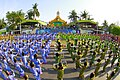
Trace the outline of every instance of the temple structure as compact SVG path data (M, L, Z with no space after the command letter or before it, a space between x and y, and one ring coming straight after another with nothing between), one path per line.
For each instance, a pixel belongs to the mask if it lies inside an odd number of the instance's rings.
M57 13L57 15L55 19L51 20L48 25L49 27L53 27L66 26L67 24L67 22L60 18L60 14L58 10Z

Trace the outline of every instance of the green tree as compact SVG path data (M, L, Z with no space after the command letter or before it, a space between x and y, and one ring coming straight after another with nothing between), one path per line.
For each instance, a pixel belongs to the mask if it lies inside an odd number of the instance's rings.
M108 28L108 31L110 35L112 33L112 29L117 26L118 25L116 25L113 23L111 23Z
M5 28L7 24L6 23L4 19L5 18L1 19L0 20L0 29Z
M38 4L36 2L33 6L33 19L37 19L35 18L40 16L40 14L38 8L37 10Z
M33 15L34 17L33 10L31 9L27 11L26 19L32 19L33 21Z
M74 10L73 9L70 13L69 11L70 15L69 14L68 19L70 19L70 21L76 23L77 22L77 18L79 18L77 15L76 11Z
M118 26L114 26L111 31L112 34L115 35L120 35L120 27Z
M91 14L90 16L89 14L87 20L94 20L94 18L91 18Z
M26 19L30 19L35 20L37 16L38 18L40 15L40 13L37 7L38 7L38 4L36 3L34 4L33 5L32 9L28 10L27 12Z
M20 11L15 11L9 12L9 10L6 14L6 18L8 19L6 19L10 29L12 30L16 28L16 27L24 18L24 12L21 11L23 10L18 10Z
M85 9L83 12L82 11L80 15L83 20L88 20L88 13ZM90 18L90 17L89 16L89 18Z
M108 31L108 27L109 27L108 23L105 19L104 22L101 24L103 25L102 29L106 32Z

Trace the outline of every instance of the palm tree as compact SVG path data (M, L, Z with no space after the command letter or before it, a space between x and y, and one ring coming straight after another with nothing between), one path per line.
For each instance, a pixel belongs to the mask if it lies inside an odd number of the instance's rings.
M40 14L37 8L38 4L36 2L33 6L33 19L35 19L35 18L40 16Z
M32 9L31 9L27 11L26 19L33 19L34 14L33 13Z
M91 14L90 16L89 14L87 20L94 20L94 18L91 18Z
M69 20L70 18L70 21L75 23L77 20L77 18L79 18L77 15L76 11L74 10L71 11L73 12L69 12L70 14L68 17Z
M25 16L24 17L25 13L23 12L21 11L23 10L20 10L16 12L17 18L16 20L18 20L18 23L22 21L23 20Z
M0 29L5 28L7 24L6 23L4 19L5 18L1 19L0 20Z
M102 29L106 32L107 31L109 26L108 27L108 23L105 19L103 23L102 22L103 28Z
M88 12L84 10L85 11L81 12L81 16L83 20L84 19L87 20L88 18Z

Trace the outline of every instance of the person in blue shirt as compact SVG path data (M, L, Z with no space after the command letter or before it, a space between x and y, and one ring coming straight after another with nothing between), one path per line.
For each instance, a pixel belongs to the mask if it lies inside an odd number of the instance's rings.
M6 75L7 75L7 79L5 80L18 80L15 78L15 74L13 70L9 71L5 71Z
M22 63L18 62L16 58L14 58L14 65L18 72L19 72L21 78L22 77L26 74L24 74L24 70L22 69L20 65L22 65Z
M27 58L28 57L30 56L25 55L23 51L22 54L22 61L26 69L27 67L28 69L28 65Z
M2 71L3 71L2 64L0 62L0 77L4 80L6 80L7 79L5 75L4 75Z
M3 55L3 58L4 70L9 71L11 71L11 68L9 66L7 61L5 57Z
M46 51L43 45L42 48L41 47L40 52L42 57L42 61L45 65L47 63L46 56L45 57L46 52L45 54Z
M40 75L38 73L36 67L35 69L35 65L31 60L29 69L31 73L32 73L36 80L41 80Z
M38 54L35 54L34 56L34 60L33 61L38 72L38 74L42 74L42 70L40 65L42 64L40 61L40 59L38 59Z

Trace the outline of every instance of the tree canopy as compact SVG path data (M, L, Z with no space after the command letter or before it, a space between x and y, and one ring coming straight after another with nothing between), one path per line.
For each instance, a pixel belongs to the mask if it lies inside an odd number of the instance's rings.
M68 20L69 18L71 22L76 22L78 20L76 19L80 17L77 16L77 14L75 10L70 11L72 12L68 12L71 14L68 16Z
M26 19L36 20L37 19L35 18L40 16L40 13L37 7L38 7L38 4L37 3L33 4L33 6L31 10L30 8L27 12Z
M21 10L17 11L11 11L13 12L8 11L6 14L6 18L8 19L6 19L10 29L12 29L12 30L16 28L17 24L21 22L24 18L25 13Z
M1 19L0 20L0 29L5 28L7 24L6 23L4 19L5 18Z

